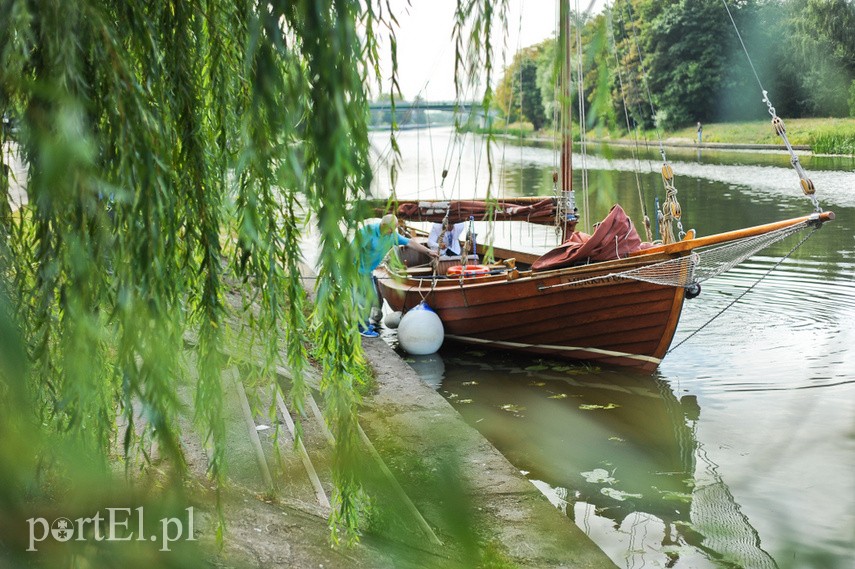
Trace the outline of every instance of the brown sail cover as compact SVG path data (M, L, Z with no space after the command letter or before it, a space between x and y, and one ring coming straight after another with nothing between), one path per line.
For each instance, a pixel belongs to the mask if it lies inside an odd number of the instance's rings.
M485 201L473 200L456 200L448 202L417 202L401 203L396 211L399 218L417 221L442 221L447 211L449 223L455 223L468 220L472 216L479 221L489 219L489 207ZM498 221L515 220L549 224L553 223L554 217L554 200L550 198L545 198L536 202L525 200L529 203L516 203L512 200L498 200L492 204L493 210L493 220Z
M626 257L629 253L646 248L650 248L651 244L642 242L630 219L619 205L614 205L607 216L597 227L591 236L576 231L561 245L541 256L531 267L535 270L546 270L560 268L582 263L611 260Z

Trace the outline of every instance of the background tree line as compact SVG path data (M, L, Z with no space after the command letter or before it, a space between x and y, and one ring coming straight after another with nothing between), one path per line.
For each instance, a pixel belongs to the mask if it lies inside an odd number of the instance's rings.
M618 0L603 13L577 22L580 28L586 114L608 128L626 128L625 116L630 116L630 126L675 128L698 122L722 122L758 119L768 116L760 88L721 0ZM767 90L778 114L787 117L855 117L855 2L851 0L740 0L728 4L762 86ZM553 124L555 38L518 52L497 88L495 102L509 122L526 121L537 129ZM574 66L580 56L574 52Z

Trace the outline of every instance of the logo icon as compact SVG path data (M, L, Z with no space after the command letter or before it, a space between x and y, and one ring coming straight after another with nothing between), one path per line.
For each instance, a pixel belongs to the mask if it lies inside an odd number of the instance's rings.
M59 542L64 542L68 541L73 537L74 531L74 527L72 521L66 518L57 518L51 525L51 534L54 539Z

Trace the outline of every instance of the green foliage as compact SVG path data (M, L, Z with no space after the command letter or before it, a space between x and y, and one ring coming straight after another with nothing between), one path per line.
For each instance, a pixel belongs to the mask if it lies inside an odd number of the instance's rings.
M612 98L619 115L627 117L630 123L627 127L628 131L635 128L653 128L655 111L651 98L640 37L644 27L644 22L636 16L638 9L631 1L616 2L608 14L613 34L613 43L615 66L615 74L620 73L619 82L613 87Z
M648 80L652 91L657 93L656 107L664 112L660 128L670 128L699 120L705 121L715 109L719 88L725 79L732 35L728 22L719 0L699 0L691 2L674 2L656 3L656 8L648 8L642 12L649 19L647 28L643 31L643 42L647 60Z
M611 130L629 114L630 127L674 129L694 123L759 119L766 113L758 78L771 97L780 116L845 116L851 111L847 98L855 73L855 4L850 0L752 0L727 3L751 58L750 64L721 0L617 0L605 13L581 23L584 54L585 114ZM540 50L536 75L547 117L553 116L556 80L554 39L529 48ZM502 79L500 102L507 97L514 75L520 75L519 54ZM526 117L515 107L505 104L502 109L511 121Z
M156 444L169 488L180 489L184 472L177 419L183 413L177 386L184 382L186 349L193 351L196 419L211 445L210 474L221 484L225 465L222 372L228 364L220 349L227 319L243 320L250 344L263 346L265 375L284 362L294 374L290 397L296 410L303 411L308 339L323 373L321 387L337 442L334 473L336 508L330 523L349 541L355 539L361 499L354 463L357 449L356 412L365 375L352 296L357 264L350 240L359 218L349 206L366 193L370 179L366 87L379 76L379 28L388 29L393 60L390 100L394 108L397 97L395 19L385 1L302 0L259 6L254 2L210 0L201 3L87 0L74 3L0 0L0 115L14 119L17 130L2 129L3 148L13 135L27 167L25 185L29 204L13 213L7 175L0 176L0 285L11 299L3 312L0 429L32 433L21 461L2 460L2 485L0 502L21 506L28 496L40 501L56 480L64 493L74 491L55 475L78 459L106 475L117 443L129 466ZM460 86L486 67L486 85L491 85L492 21L508 12L505 0L459 0L455 22ZM310 312L300 270L308 231L317 250L317 300ZM233 308L224 301L227 287L239 286L244 305ZM284 342L288 362L277 361ZM492 91L484 93L484 108L491 105ZM23 491L22 480L40 491Z
M538 66L542 58L544 42L536 46L517 52L511 65L506 71L500 84L497 88L496 95L497 105L509 122L525 121L531 123L535 130L540 130L546 123L547 117L538 78L539 71Z
M811 149L814 153L823 154L842 154L855 155L855 134L846 135L824 134L820 134L811 138Z
M610 129L616 128L619 123L617 114L621 107L614 105L612 95L619 88L619 84L610 31L609 20L603 15L599 15L588 23L585 27L582 39L584 56L583 69L587 71L585 79L586 92L585 101L588 106L586 113L588 121L588 128L599 127Z
M558 84L559 70L556 58L556 47L557 43L555 38L550 38L539 44L539 55L536 62L537 66L536 83L539 91L547 124L553 128L557 128L558 122L558 110L556 106L556 88Z
M848 100L849 108L849 116L855 118L855 78L850 85L849 92L849 102Z
M535 130L540 130L546 122L546 118L539 89L537 88L536 77L537 69L535 59L527 59L520 65L519 81L520 105L520 115L528 120L533 126Z
M849 110L847 102L848 87L855 78L855 3L850 0L792 0L789 4L789 25L792 32L792 47L801 64L801 70L797 77L799 84L808 95L806 103L807 111L813 116L847 116Z

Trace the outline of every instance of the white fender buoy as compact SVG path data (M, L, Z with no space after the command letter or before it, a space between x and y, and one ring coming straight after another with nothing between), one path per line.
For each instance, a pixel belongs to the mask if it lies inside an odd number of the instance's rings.
M387 313L384 317L383 323L387 328L392 329L396 329L400 324L402 317L402 313L399 311L395 311Z
M426 355L435 353L441 347L444 337L444 328L438 315L423 302L418 305L402 316L398 329L398 340L401 347L408 353L414 355Z

